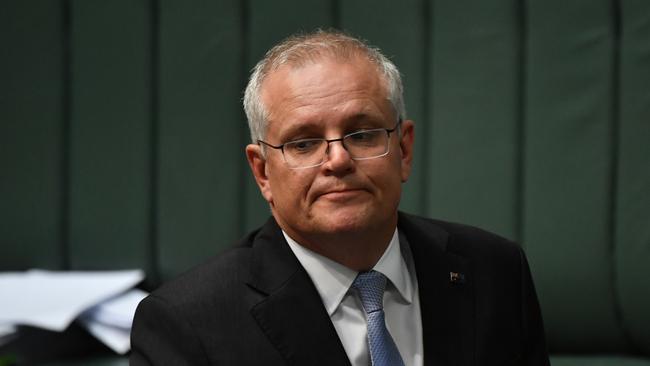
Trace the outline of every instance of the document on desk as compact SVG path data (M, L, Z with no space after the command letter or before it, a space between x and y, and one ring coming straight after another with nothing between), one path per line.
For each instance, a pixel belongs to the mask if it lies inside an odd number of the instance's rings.
M139 289L132 289L127 292L101 303L85 311L80 315L79 320L82 325L91 334L117 353L124 354L130 350L130 333L136 308L139 302L149 294Z
M0 324L0 346L1 346L7 343L11 340L13 339L13 337L17 331L17 328L13 325L4 324Z
M144 273L140 270L108 271L96 272L65 272L38 270L31 270L26 272L0 273L0 326L28 325L55 331L63 331L84 311L104 301L112 298L132 288L144 279Z

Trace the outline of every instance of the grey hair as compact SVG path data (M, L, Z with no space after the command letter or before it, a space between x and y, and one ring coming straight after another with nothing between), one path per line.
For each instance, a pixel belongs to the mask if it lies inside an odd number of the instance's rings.
M347 60L355 56L364 56L379 69L384 78L388 99L396 113L396 118L406 119L406 112L403 97L403 87L400 73L395 64L382 54L379 49L371 46L362 40L338 31L330 30L318 30L312 33L290 36L269 50L253 69L245 91L243 102L253 144L265 138L268 114L261 97L261 86L267 76L272 72L284 65L299 67L312 62L328 57Z

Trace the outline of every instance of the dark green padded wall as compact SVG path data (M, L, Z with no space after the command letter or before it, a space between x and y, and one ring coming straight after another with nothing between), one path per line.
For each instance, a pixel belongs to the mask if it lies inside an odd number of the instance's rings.
M426 145L428 159L426 168L428 178L427 211L429 215L480 226L517 240L518 190L518 124L520 116L521 92L520 85L521 69L518 10L519 2L514 0L474 1L440 1L432 1L430 17L432 23L429 47L432 71L429 80L430 128L420 141Z
M241 235L241 225L243 193L240 189L242 170L239 157L243 155L241 138L244 127L239 100L242 86L243 61L242 17L239 1L160 1L157 9L159 20L159 45L157 77L159 81L157 168L158 172L157 213L156 217L158 258L162 278L167 279L190 267L225 248Z
M64 153L65 88L64 84L65 54L64 20L61 4L53 1L30 1L15 0L3 2L0 8L0 130L0 268L4 270L20 270L28 267L63 268L67 256L64 250L61 212L64 208L62 170Z
M619 107L619 122L617 160L618 173L616 183L617 202L615 211L616 235L615 265L617 270L616 283L623 323L630 339L636 348L650 355L650 281L649 265L650 253L650 2L642 0L626 0L621 3L622 24L621 22L620 91L617 99Z
M561 350L584 350L597 346L603 351L623 350L624 340L617 317L613 280L612 203L613 146L615 85L614 80L615 66L614 19L610 1L572 1L530 1L528 10L529 32L527 74L524 170L525 176L523 239L530 257L542 306L551 316L546 318L547 332L551 340L551 348Z
M77 0L70 2L71 106L69 139L70 159L69 204L69 246L70 266L74 269L136 268L152 270L150 229L151 211L151 96L150 65L151 14L147 0L95 1Z

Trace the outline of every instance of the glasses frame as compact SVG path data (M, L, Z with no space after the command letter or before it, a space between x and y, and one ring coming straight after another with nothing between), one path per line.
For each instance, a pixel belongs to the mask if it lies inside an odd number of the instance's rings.
M381 130L387 132L388 144L386 152L377 156L365 158L356 158L350 157L351 159L356 161L373 159L385 156L390 152L390 137L392 133L399 129L403 119L400 118L392 129L382 128L356 131L335 139L314 138L308 140L320 140L325 141L327 145L324 156L327 156L329 152L329 145L333 142L340 141L344 149L350 153L343 142L345 138L362 132L377 131ZM303 139L288 141L279 145L273 145L265 141L257 139L258 145L262 144L271 148L281 151L285 164L289 165L286 159L284 148L285 144L294 143ZM294 170L311 168L320 166L324 164L326 160L324 157L320 163L306 166L294 167L289 166L289 169L294 169Z

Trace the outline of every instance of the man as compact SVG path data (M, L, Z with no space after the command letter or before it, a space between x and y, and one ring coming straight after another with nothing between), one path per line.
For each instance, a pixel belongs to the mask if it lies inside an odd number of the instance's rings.
M290 38L271 49L254 70L246 90L244 101L253 143L246 147L246 156L261 193L268 202L273 216L263 227L244 238L238 246L159 289L139 305L132 334L131 365L548 365L540 311L526 260L519 247L504 239L471 227L420 218L397 212L402 183L408 179L413 155L414 125L405 115L399 71L380 52L351 37L337 32L319 32Z

